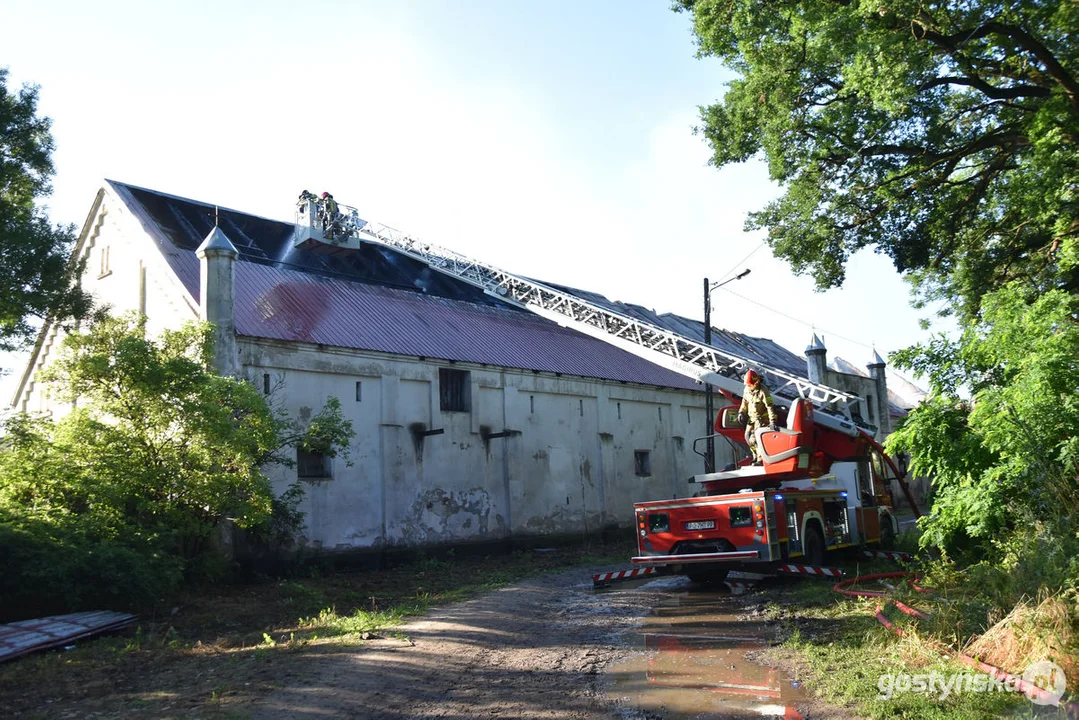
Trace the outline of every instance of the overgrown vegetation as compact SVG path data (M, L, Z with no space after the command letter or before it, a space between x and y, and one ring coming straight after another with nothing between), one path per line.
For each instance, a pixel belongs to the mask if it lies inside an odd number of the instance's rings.
M910 453L913 473L932 478L932 512L920 522L922 547L934 556L922 569L927 581L953 601L919 629L938 640L993 656L1015 673L1031 660L1054 659L1079 684L1072 661L1079 653L1079 296L1079 45L1073 29L1079 21L1079 4L1028 0L1010 3L966 2L833 3L820 0L781 0L764 12L750 0L676 0L674 9L692 12L700 54L717 56L739 74L722 100L702 111L702 130L713 147L716 166L763 156L784 195L750 217L749 228L765 229L773 251L826 288L842 284L847 258L863 247L888 255L913 287L916 307L935 302L962 323L959 337L940 337L892 356L894 363L928 378L932 394L889 439L888 451Z
M989 662L998 661L1003 668L1017 661L1020 674L1029 661L1017 656L1005 658L1004 653L1019 646L1000 633L989 633L982 643L995 643L992 654L980 652L980 647L955 641L956 617L971 607L958 595L935 588L933 593L920 592L899 579L858 583L853 588L884 592L929 614L929 619L912 619L878 598L852 598L834 592L829 583L792 582L783 587L768 587L764 617L777 623L781 644L762 653L760 660L793 674L829 702L848 707L860 717L902 719L977 720L994 717L1058 717L1057 708L1037 708L1018 692L975 692L951 678L978 675L978 671L956 660L946 647L958 648ZM950 690L938 684L934 690L896 690L895 678L900 675L925 677L937 672L938 683L951 682ZM886 561L873 561L846 568L849 577L891 572L901 569ZM885 616L903 631L903 636L889 631L874 616L883 603ZM1035 626L1047 627L1042 617L1023 627L1022 637L1028 648L1038 634L1027 632ZM1038 660L1053 656L1050 646L1043 645L1034 651ZM917 533L908 533L900 537L908 548L917 544ZM1061 606L1056 606L1057 619L1053 624L1059 629ZM1032 620L1030 613L1019 622Z
M57 420L16 415L7 422L0 452L0 547L4 548L4 571L0 576L5 619L88 608L141 609L152 607L177 590L182 580L218 579L227 569L214 541L234 526L281 543L303 519L296 511L298 488L276 498L265 468L294 463L286 449L297 445L315 448L332 455L347 447L353 432L334 397L305 427L291 421L249 383L216 375L208 369L213 350L211 328L195 323L151 339L137 317L99 319L86 333L67 336L57 360L39 378L57 400L74 404L73 411Z
M1049 0L945 2L941 1L835 2L828 0L776 0L765 13L753 0L674 0L675 9L692 11L700 54L715 56L739 74L720 101L702 110L702 131L714 151L713 163L720 166L765 155L771 177L782 186L783 196L749 216L748 228L766 230L773 252L816 280L822 290L843 283L847 258L864 247L885 255L912 281L920 301L942 301L943 312L976 318L983 294L1016 279L1030 297L1050 288L1079 292L1079 268L1058 266L1060 243L1079 237L1079 197L1074 183L1079 171L1079 36L1079 4Z
M83 641L71 652L42 653L0 666L0 705L15 716L85 716L95 714L128 717L205 717L244 711L244 701L270 693L287 678L302 677L319 659L372 638L398 636L395 627L410 615L422 613L432 607L456 602L536 574L570 567L623 562L631 547L624 544L565 547L547 552L520 551L496 555L421 559L392 569L359 573L315 574L270 582L225 585L181 590L165 613L140 620L140 626L124 635Z
M926 582L960 601L943 610L938 629L961 647L983 632L1000 640L1003 629L996 624L1011 616L1008 646L994 656L1018 664L1007 667L1015 671L1036 660L1050 659L1067 668L1073 683L1079 681L1073 658L1079 655L1079 343L1079 297L1060 290L1049 290L1031 303L1024 289L1009 285L984 297L982 321L968 327L956 341L941 337L926 345L909 349L895 356L900 365L923 372L931 380L932 396L888 439L889 450L910 452L912 472L933 477L932 513L922 520L922 546L940 553L940 559L928 564ZM986 641L974 646L985 654Z

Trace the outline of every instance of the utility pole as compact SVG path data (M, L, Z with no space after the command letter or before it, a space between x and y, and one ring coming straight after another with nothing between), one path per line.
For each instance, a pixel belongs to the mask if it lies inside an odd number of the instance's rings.
M705 460L705 474L715 472L715 462L714 427L715 415L712 386L705 382L706 445ZM727 283L742 279L750 273L750 269L746 269L737 275L725 281L710 284L708 278L704 278L703 288L704 292L704 345L711 345L711 292Z

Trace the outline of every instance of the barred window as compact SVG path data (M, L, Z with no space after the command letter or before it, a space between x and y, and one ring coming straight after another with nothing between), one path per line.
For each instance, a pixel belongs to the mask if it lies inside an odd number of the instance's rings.
M329 469L329 459L322 451L306 450L302 448L297 448L297 467L298 477L304 479L328 479L331 477Z
M450 412L471 412L471 391L470 372L446 368L439 368L439 377L440 410Z
M635 450L634 455L635 475L644 477L651 476L650 451L646 450Z

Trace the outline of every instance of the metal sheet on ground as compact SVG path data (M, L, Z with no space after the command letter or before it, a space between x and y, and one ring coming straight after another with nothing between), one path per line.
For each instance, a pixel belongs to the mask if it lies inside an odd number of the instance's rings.
M121 628L135 621L135 615L110 611L93 611L19 621L0 626L0 662L13 659L35 651L62 646L79 639Z

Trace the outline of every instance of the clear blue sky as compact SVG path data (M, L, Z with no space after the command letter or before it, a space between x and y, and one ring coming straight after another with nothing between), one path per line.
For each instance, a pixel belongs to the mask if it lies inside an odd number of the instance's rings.
M866 251L853 259L845 288L821 294L771 256L760 235L742 233L745 215L778 193L759 161L718 170L707 166L708 147L692 133L698 107L720 98L731 75L714 59L696 60L689 16L672 13L665 1L523 2L463 0L451 2L50 2L2 4L6 32L0 62L10 70L9 85L31 82L41 85L40 111L54 119L56 176L49 204L53 220L81 224L104 177L288 221L299 190L329 191L362 214L521 274L604 293L610 298L702 318L702 277L718 279L748 266L752 275L714 293L715 325L774 339L797 352L804 350L814 324L833 354L864 365L874 344L882 355L923 338L905 286L887 260Z

